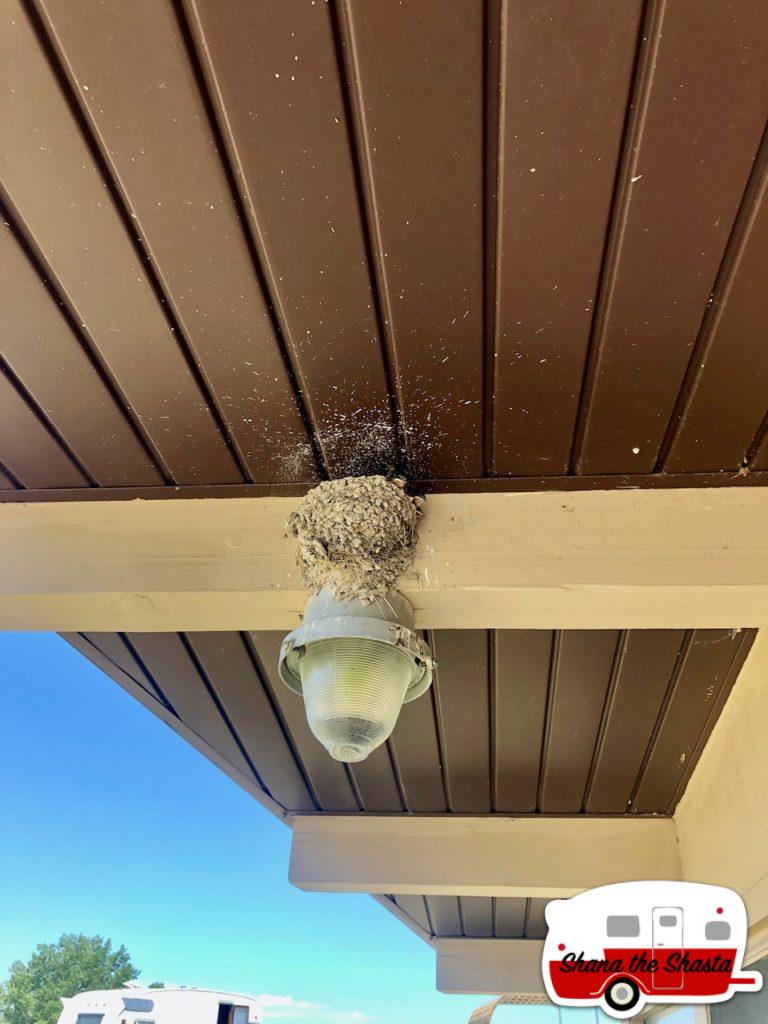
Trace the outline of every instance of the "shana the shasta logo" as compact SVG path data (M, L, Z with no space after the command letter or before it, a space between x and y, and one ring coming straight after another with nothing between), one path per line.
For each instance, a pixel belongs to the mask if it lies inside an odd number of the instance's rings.
M548 995L555 1004L565 1006L597 1006L616 1019L630 1018L648 1003L680 1004L715 1003L727 1000L737 991L758 991L763 983L760 973L741 970L747 933L747 919L743 901L733 890L711 885L681 882L650 881L615 884L596 888L566 900L551 900L545 910L548 932L543 951L542 973Z

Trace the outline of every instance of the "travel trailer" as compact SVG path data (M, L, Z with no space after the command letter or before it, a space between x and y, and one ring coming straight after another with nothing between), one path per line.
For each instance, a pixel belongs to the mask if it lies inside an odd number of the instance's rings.
M237 993L193 988L147 988L131 985L120 989L84 992L70 998L62 998L63 1009L57 1024L260 1024L257 1004L253 997Z
M544 910L548 929L543 955L543 977L550 998L564 1006L598 1006L615 1018L634 1016L645 1003L715 1003L727 1000L737 991L758 991L762 983L760 973L740 970L747 936L747 917L742 899L729 888L694 883L644 881L601 886L567 900L552 900Z

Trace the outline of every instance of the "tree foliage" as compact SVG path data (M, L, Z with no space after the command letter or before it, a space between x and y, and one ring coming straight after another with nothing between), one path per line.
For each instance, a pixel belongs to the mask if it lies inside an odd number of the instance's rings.
M98 936L88 937L81 934L64 934L53 944L40 944L27 962L17 961L12 964L8 981L0 987L0 1018L7 1024L55 1024L62 1010L61 997L71 997L83 991L115 988L139 976L125 947L113 950L111 942Z

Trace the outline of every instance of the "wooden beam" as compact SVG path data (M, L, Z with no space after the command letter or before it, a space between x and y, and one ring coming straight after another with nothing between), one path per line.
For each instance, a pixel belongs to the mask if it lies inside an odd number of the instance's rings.
M766 943L768 920L768 629L760 629L731 694L706 745L676 812L682 866L687 880L728 886L739 892L746 904L750 925L750 938L755 944Z
M565 898L598 884L655 878L681 878L674 822L664 818L522 817L518 818L445 816L441 817L297 815L293 819L290 879L297 887L311 891Z
M431 495L427 500L418 559L400 587L414 605L419 628L646 628L768 625L768 491L765 487L560 493L479 493ZM284 523L298 499L290 497L0 504L0 628L62 631L288 629L296 625L306 597L296 569L292 543L284 538Z
M540 994L545 991L541 973L542 941L527 939L475 939L454 938L434 940L437 957L437 990L450 994L480 994L497 993Z

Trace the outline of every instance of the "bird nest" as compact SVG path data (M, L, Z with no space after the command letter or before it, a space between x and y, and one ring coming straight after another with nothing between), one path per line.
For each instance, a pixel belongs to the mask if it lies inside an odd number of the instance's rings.
M325 587L338 601L347 601L357 598L367 603L385 595L412 564L422 499L409 495L402 479L389 479L383 476L345 477L321 483L306 495L288 521L288 529L298 540L298 561L305 584L315 593Z

